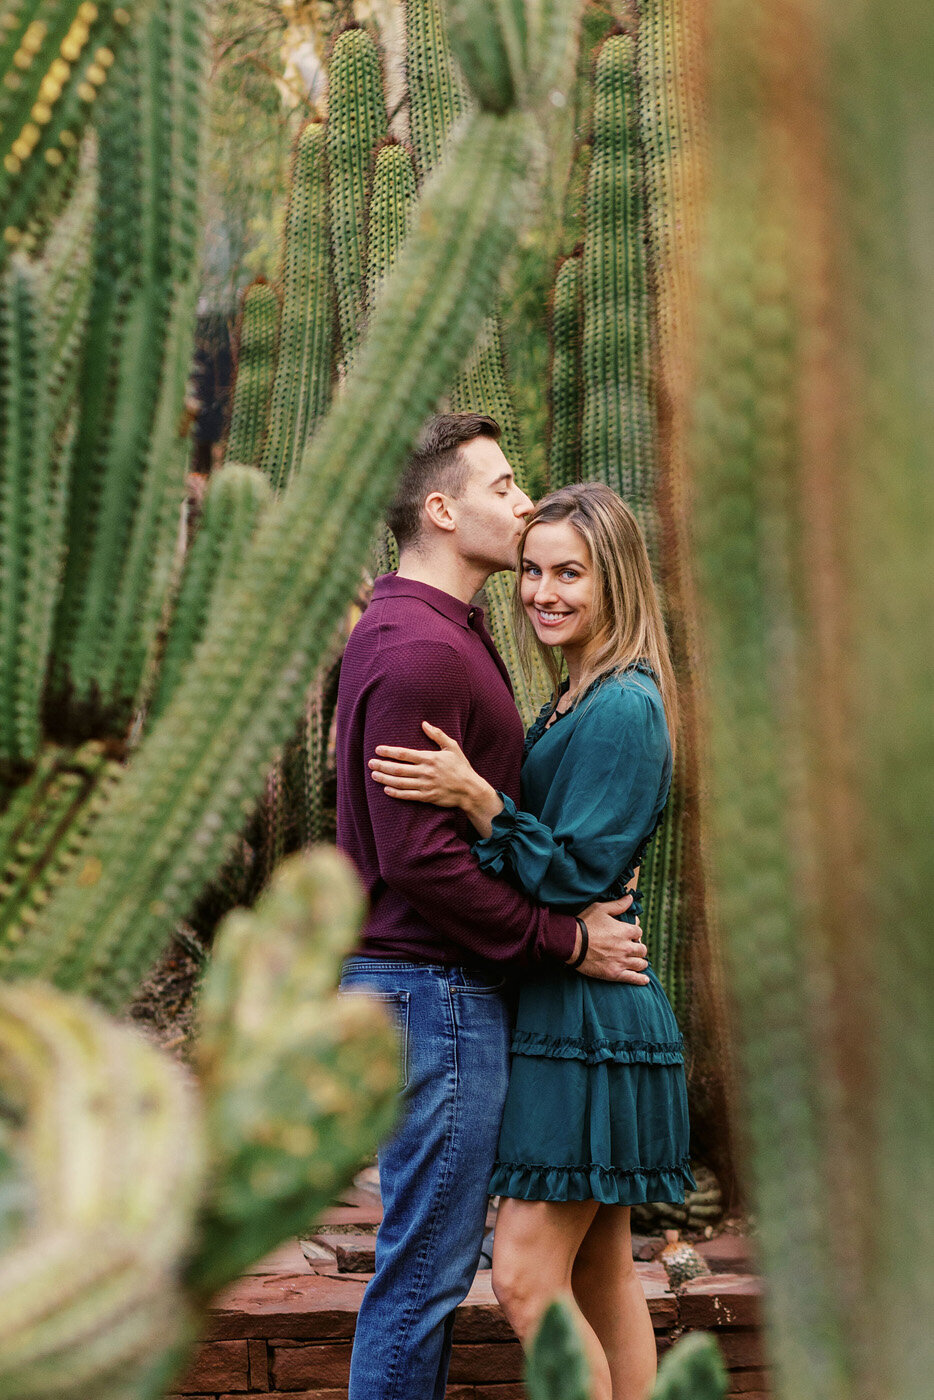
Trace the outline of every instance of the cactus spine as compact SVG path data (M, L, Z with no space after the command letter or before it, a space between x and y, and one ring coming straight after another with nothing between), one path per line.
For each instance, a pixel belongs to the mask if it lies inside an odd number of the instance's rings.
M236 374L226 451L226 461L250 465L258 463L271 402L277 357L280 304L276 290L264 279L258 279L247 288L243 296L238 324Z
M283 247L282 286L283 301L269 425L259 463L275 491L281 491L299 465L306 445L330 400L332 377L332 310L330 297L329 256L325 218L327 187L325 167L325 128L315 121L304 126L296 143Z
M551 307L551 333L552 345L550 395L549 485L553 490L580 479L580 407L582 399L581 372L582 296L581 257L576 255L563 259L556 272Z
M336 40L330 60L331 90L326 136L328 161L332 254L343 362L349 364L361 331L366 289L364 262L366 245L366 215L370 184L373 147L388 134L381 68L376 47L365 29L355 28L345 30Z

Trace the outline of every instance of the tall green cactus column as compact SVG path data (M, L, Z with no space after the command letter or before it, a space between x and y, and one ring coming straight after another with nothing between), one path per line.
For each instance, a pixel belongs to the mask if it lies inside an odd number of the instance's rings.
M654 557L658 551L654 498L656 469L654 411L651 396L649 309L634 40L625 34L610 35L598 53L594 72L593 145L587 190L582 274L584 307L582 357L584 392L580 468L585 479L601 479L618 491L636 513Z
M469 108L470 98L465 85L451 60L445 13L438 0L405 0L405 59L412 137L421 176L425 175L437 164L451 130Z
M237 328L236 345L236 368L229 430L225 450L226 461L252 466L258 463L269 416L278 356L279 321L281 306L277 291L262 277L253 282L243 294Z
M68 555L53 644L51 716L58 734L80 738L107 728L119 737L139 698L162 617L183 493L186 445L177 432L188 367L197 283L198 133L202 121L204 9L192 0L170 0L139 27L105 91L99 116L101 194L95 243L95 276L80 390L82 408L73 470L74 480L68 530ZM125 198L111 197L118 186Z
M328 193L325 152L326 136L324 124L312 121L303 128L296 139L282 249L282 304L275 375L271 393L270 417L259 463L275 491L281 491L298 468L306 446L330 401L334 370L332 293L326 216Z
M551 352L549 467L549 489L557 489L580 479L580 453L581 409L583 394L581 375L582 303L582 260L579 253L562 260L557 270L552 293L551 314Z
M362 330L366 291L366 216L370 190L374 147L387 135L387 119L380 58L373 40L363 28L350 28L339 35L331 53L329 112L326 133L328 164L332 261L337 297L342 362L348 366Z

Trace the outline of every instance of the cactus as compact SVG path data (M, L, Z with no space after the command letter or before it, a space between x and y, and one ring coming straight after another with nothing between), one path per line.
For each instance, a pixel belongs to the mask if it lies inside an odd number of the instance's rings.
M409 229L416 193L416 183L411 154L407 148L399 143L390 140L377 148L373 171L372 191L368 219L367 263L367 302L371 308L375 303L379 288L395 262Z
M110 68L125 42L134 6L119 6L107 0L81 6L72 0L46 0L42 3L8 5L4 12L3 34L0 38L0 70L5 75L0 101L0 228L0 268L14 248L27 253L35 251L43 222L73 176L80 139L92 109L107 81Z
M177 687L203 633L212 607L219 605L236 581L245 551L271 495L265 479L255 468L229 463L211 482L205 496L203 512L195 541L188 554L160 668L157 688L149 706L149 722L157 721Z
M549 487L555 489L580 480L580 440L582 299L581 258L575 255L561 261L556 272L551 305L551 367L550 402Z
M582 260L584 316L581 359L584 390L580 465L584 479L601 479L616 489L636 512L653 554L656 537L652 500L655 466L654 412L650 397L648 290L646 271L633 40L628 35L610 35L598 53L594 75L593 145L586 201L586 231Z
M652 1400L725 1400L729 1379L717 1342L708 1334L700 1332L683 1337L662 1359Z
M95 259L95 278L80 393L82 409L75 452L68 555L53 644L52 709L54 729L68 739L101 731L120 736L139 695L159 626L174 548L184 452L176 430L188 366L188 343L198 269L195 247L203 53L203 10L191 0L175 0L171 6L158 6L134 36L131 61L119 63L99 114L101 186L109 195L119 187L124 198L100 200Z
M437 164L450 132L469 107L470 103L464 82L453 64L448 43L446 17L437 0L405 0L405 59L412 139L421 176L425 175Z
M380 61L375 45L365 29L351 28L339 35L332 52L330 64L331 86L326 138L328 160L332 261L337 300L342 357L346 367L353 354L361 329L366 287L364 263L366 243L365 223L374 146L388 134Z
M0 1088L16 1112L15 1151L29 1182L32 1208L0 1261L0 1394L48 1400L139 1400L163 1394L195 1333L201 1310L215 1291L308 1221L345 1185L357 1162L391 1127L398 1105L398 1051L392 1027L365 997L338 999L333 991L339 962L355 936L362 908L359 886L334 852L286 866L254 913L233 915L221 932L202 994L197 1093L180 1066L87 1004L46 987L0 987Z
M253 282L244 292L238 321L236 370L229 431L225 451L226 460L251 466L258 464L270 407L277 360L280 302L276 290L263 278Z
M284 488L299 465L306 445L329 402L332 382L332 315L327 232L324 220L327 195L325 172L325 128L314 121L303 128L296 141L282 255L282 307L276 368L272 392L270 418L259 464L276 492Z
M525 1384L529 1400L591 1400L590 1374L585 1353L570 1305L560 1297L550 1304L543 1316L526 1361Z

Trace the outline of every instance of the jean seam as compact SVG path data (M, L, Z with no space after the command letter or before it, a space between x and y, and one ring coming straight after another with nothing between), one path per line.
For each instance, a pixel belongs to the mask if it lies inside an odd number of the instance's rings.
M459 1088L456 1025L449 984L446 984L451 1034L454 1078L451 1117L447 1135L447 1147L443 1175L440 1180L429 1222L417 1260L417 1272L412 1304L406 1308L402 1324L397 1332L396 1343L387 1370L388 1383L387 1400L395 1400L399 1395L397 1384L398 1360L406 1337L423 1299L426 1279L426 1264L433 1245L441 1212L441 1202L446 1199L450 1179L457 1124L457 1105Z

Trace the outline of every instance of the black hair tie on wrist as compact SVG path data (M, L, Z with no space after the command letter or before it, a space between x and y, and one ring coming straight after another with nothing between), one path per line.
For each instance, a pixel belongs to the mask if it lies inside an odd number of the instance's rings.
M569 968L573 970L581 966L587 955L589 946L589 936L587 926L583 918L576 916L575 917L581 933L581 950L578 956L572 963L568 964Z

